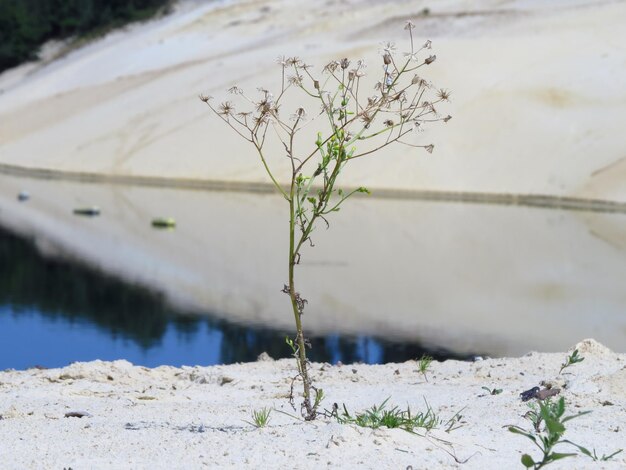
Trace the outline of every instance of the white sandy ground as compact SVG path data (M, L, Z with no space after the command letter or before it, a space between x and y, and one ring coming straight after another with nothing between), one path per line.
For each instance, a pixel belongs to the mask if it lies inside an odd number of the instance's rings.
M76 363L61 369L0 372L0 461L3 469L96 468L170 469L187 468L286 468L507 469L522 468L519 458L523 452L538 456L530 441L505 429L507 425L529 426L523 416L529 409L518 394L544 380L566 385L562 393L571 413L589 410L593 412L568 423L565 437L603 455L626 447L626 354L616 354L591 339L577 345L585 360L556 377L565 354L527 354L521 358L487 359L471 363L454 361L434 363L426 381L417 371L416 361L375 366L312 364L314 379L327 392L326 407L344 404L352 411L362 410L390 398L388 403L423 411L426 399L444 422L460 411L462 427L447 433L444 425L422 437L399 430L361 428L322 418L308 424L273 410L268 427L259 430L247 423L253 410L268 407L294 414L286 398L294 365L292 360L269 361L225 366L172 368L165 366L153 369L134 366L125 361ZM597 463L581 456L560 461L548 467L556 469L617 469L626 467L626 455L621 453L610 462ZM502 394L487 395L481 386L502 388ZM82 418L64 418L65 413L78 411L90 414ZM463 464L457 463L450 453L456 456Z
M453 101L440 112L455 116L447 125L434 125L414 142L437 145L432 157L419 149L397 145L382 157L357 161L343 183L376 187L569 195L626 201L626 190L622 183L626 169L626 136L622 130L626 117L626 27L626 1L600 0L424 1L338 0L306 2L287 0L182 2L173 15L117 32L42 66L30 65L0 75L0 162L19 166L112 174L165 176L248 182L267 181L250 149L196 99L199 92L215 95L217 100L230 98L224 91L235 82L250 92L262 85L276 91L281 77L275 60L278 55L298 55L319 69L331 59L366 57L373 84L380 72L380 42L396 40L400 56L408 47L403 26L406 19L414 20L418 45L431 38L438 60L423 72L428 80L453 91ZM276 147L278 173L283 177L288 165L280 147ZM289 100L283 109L291 114L298 103ZM313 142L297 142L305 154ZM427 17L420 14L425 7L431 10Z

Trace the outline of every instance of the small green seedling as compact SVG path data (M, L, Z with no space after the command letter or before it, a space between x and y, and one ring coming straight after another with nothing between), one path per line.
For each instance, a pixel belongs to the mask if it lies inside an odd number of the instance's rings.
M517 426L509 426L508 430L513 433L522 435L526 437L530 440L540 449L543 454L541 460L536 461L528 454L523 454L521 458L521 462L526 468L539 469L555 461L568 457L576 456L576 453L566 453L554 452L554 448L559 444L567 443L579 447L570 441L562 439L565 429L564 423L580 416L590 413L588 410L574 415L564 416L565 410L565 401L562 396L556 403L548 399L543 402L539 402L539 413L534 413L534 416L527 415L533 424L533 431L527 431ZM540 430L542 421L544 425L542 430Z
M501 389L495 388L491 389L485 386L482 386L484 387L480 387L484 390L490 395L497 395L501 393L502 393L503 389Z
M344 424L356 424L357 426L373 428L374 429L382 427L402 429L409 432L414 432L415 429L421 428L429 431L439 425L441 421L430 405L426 402L426 411L413 414L408 406L406 410L401 410L396 406L390 409L386 408L389 397L378 406L374 405L369 409L361 413L351 415L344 404L342 414L337 413L336 417L339 423Z
M466 408L464 407L452 416L445 424L445 430L448 434L453 431L462 427L466 423L463 421L463 415L460 413Z
M433 361L433 358L427 355L423 355L418 362L418 370L423 376L427 383L428 379L426 374L430 368L431 365Z
M561 368L559 372L560 375L564 369L570 366L583 361L584 357L578 355L578 349L576 349L567 357L565 362L561 364Z
M565 441L571 444L578 448L583 454L589 457L594 461L608 461L623 451L623 449L620 449L608 455L603 454L601 457L597 455L595 448L591 451L590 451L584 447L574 443L570 441Z
M273 411L269 408L265 407L259 410L254 410L252 413L252 421L244 421L247 423L257 428L261 428L265 427L269 423L271 411Z

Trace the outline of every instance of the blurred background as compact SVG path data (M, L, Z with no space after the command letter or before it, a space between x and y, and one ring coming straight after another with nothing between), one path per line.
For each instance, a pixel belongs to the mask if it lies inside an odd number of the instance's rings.
M451 122L426 127L414 143L436 145L432 155L413 147L397 146L356 162L341 176L344 187L368 186L373 195L350 200L326 230L322 226L314 235L315 248L305 250L297 275L301 292L308 301L304 327L312 337L314 360L377 363L413 359L427 353L439 358L518 355L531 350L562 351L589 336L622 353L626 342L626 292L621 281L626 273L626 137L621 128L626 119L626 30L626 2L573 0L449 1L330 0L326 2L157 0L115 1L0 1L0 368L52 367L78 360L125 358L140 364L211 364L253 360L264 350L274 357L288 357L284 338L292 329L288 300L280 291L286 279L287 206L272 191L254 152L197 99L202 92L227 101L227 88L236 84L253 94L259 85L274 91L280 87L279 55L300 56L318 72L332 58L366 59L373 84L380 71L383 42L394 41L399 58L408 48L405 20L413 20L417 44L430 40L438 60L422 70L434 88L452 89L451 101L441 113L453 115ZM283 182L290 170L279 146L274 146L270 162ZM150 222L159 216L176 219L175 229L155 229ZM99 216L78 216L73 210L98 206ZM287 113L295 110L299 102L296 94L286 100ZM311 142L298 142L305 153Z

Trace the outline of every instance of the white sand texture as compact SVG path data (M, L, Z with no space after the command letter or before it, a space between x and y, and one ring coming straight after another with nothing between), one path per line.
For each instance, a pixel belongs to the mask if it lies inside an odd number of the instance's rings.
M447 361L433 364L425 377L418 372L416 361L375 366L312 364L315 383L327 392L323 405L330 411L334 402L354 413L389 400L388 407L410 408L413 413L426 410L426 401L441 421L430 433L416 427L413 434L399 429L365 428L322 417L311 423L283 414L298 415L289 405L288 394L295 363L291 360L260 360L254 363L207 367L161 367L154 369L134 366L125 361L77 363L61 369L0 372L0 460L3 469L96 468L171 469L207 468L312 469L326 468L501 469L523 468L519 458L527 452L537 460L541 454L528 438L507 431L508 424L533 429L529 421L523 417L531 408L520 400L519 393L545 381L559 387L566 402L566 415L586 411L592 412L567 422L564 437L597 453L600 458L626 446L626 354L616 354L591 339L576 345L585 360L558 372L566 355L530 353L518 359L486 359L474 362ZM623 451L606 462L596 462L585 456L570 457L550 464L551 469L618 469L626 467L626 456ZM272 408L268 425L260 430L251 424L253 410ZM557 445L555 452L576 451L571 445ZM482 387L502 389L501 394L491 395ZM456 415L460 417L448 433L448 421Z
M402 52L404 19L414 19L418 41L432 40L437 60L428 70L428 79L453 91L450 123L433 127L420 136L420 143L435 143L433 156L412 147L397 146L382 158L363 159L341 183L372 188L487 193L536 194L626 202L626 133L622 130L626 119L626 2L597 0L389 1L348 0L310 1L182 1L172 15L115 33L48 62L26 65L0 75L0 171L62 180L69 177L177 178L249 185L267 181L251 151L196 99L202 91L222 98L233 83L253 91L259 84L276 90L281 76L274 60L281 54L297 55L320 67L331 59L364 56L376 71L381 40L395 40ZM532 429L519 393L545 382L559 388L569 413L592 412L566 423L565 438L597 452L599 458L626 447L626 357L590 339L576 345L585 360L558 373L568 345L558 331L567 322L553 318L548 326L532 309L517 303L517 309L496 331L486 330L507 306L478 321L473 317L430 324L428 330L405 314L408 325L385 318L386 328L427 342L431 330L448 337L459 350L474 350L483 337L467 335L472 327L502 343L491 347L494 352L527 351L518 337L531 338L540 350L553 350L552 336L564 352L468 362L436 362L424 377L414 361L376 366L312 364L313 377L326 394L322 409L344 404L353 414L389 399L388 406L425 412L427 402L440 420L434 430L368 429L326 417L304 424L289 404L288 396L295 365L290 359L223 366L146 369L124 361L79 363L60 369L0 372L0 469L339 468L518 469L523 452L539 459L539 451L528 438L507 432L508 424ZM206 290L206 272L192 251L175 255L136 235L137 245L120 244L139 222L136 215L86 229L77 238L72 223L57 215L61 201L83 202L66 181L55 186L56 196L42 191L54 183L39 179L40 198L21 211L10 205L24 181L2 177L0 221L36 239L44 249L87 257L95 241L105 241L101 257L89 260L107 270L164 289L169 277L179 279L172 289L201 306L220 300L217 313L250 310L242 298ZM615 280L623 270L623 248L617 256L611 247L624 247L624 222L589 215L568 217L584 247L599 243ZM216 281L248 291L254 301L282 276L274 266L264 282L257 280L265 265L245 278L227 251L203 250L223 276ZM609 283L611 348L623 347L623 291ZM603 463L580 455L550 463L550 469L626 468L624 451ZM429 238L441 240L441 257L428 261L445 280L458 260L449 254L444 237L436 234ZM592 309L576 313L576 328L601 330L606 321ZM496 258L489 278L475 280L471 263L460 285L469 292L473 281L485 284L504 278ZM249 423L253 410L272 408L269 425L259 430ZM346 332L366 323L365 331L384 327L348 315ZM256 308L265 323L276 310L272 298ZM318 316L317 332L336 330L335 319ZM132 208L122 188L103 195ZM556 296L549 282L531 288L552 299ZM273 202L259 199L261 210L274 215ZM279 178L285 179L286 161L278 152ZM115 250L135 267L104 255ZM514 217L507 230L520 232L521 218ZM478 229L481 250L493 251ZM139 260L152 270L138 273ZM556 452L576 451L564 443ZM390 302L390 296L363 303ZM503 391L491 396L482 387ZM250 245L250 260L259 251ZM398 233L412 242L414 235Z

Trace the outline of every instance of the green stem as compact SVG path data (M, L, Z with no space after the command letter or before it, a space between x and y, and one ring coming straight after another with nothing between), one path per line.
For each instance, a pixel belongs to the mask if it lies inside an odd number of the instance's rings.
M306 411L305 420L314 420L316 416L316 412L311 403L311 382L308 373L308 367L306 353L306 348L302 325L301 313L298 305L297 292L295 288L294 272L300 246L296 249L295 244L295 237L296 217L294 200L295 182L296 175L294 174L292 178L289 201L290 206L289 245L289 274L288 285L290 298L296 326L297 359L298 369L303 382L303 396L304 400L303 404Z

